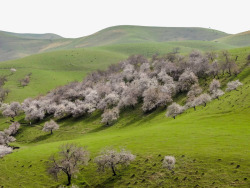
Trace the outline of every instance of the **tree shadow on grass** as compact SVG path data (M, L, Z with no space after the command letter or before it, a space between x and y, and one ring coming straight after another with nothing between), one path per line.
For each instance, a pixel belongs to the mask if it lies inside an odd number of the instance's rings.
M31 143L35 143L46 140L47 139L52 135L50 134L47 134L39 136L34 139L29 142Z
M115 183L120 180L122 179L122 175L116 175L118 176L113 176L109 177L105 180L99 184L94 187L96 188L110 188L115 187Z

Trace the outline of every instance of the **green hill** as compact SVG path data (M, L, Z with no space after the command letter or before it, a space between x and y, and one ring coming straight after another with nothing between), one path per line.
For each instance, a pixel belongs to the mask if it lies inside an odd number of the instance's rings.
M4 87L10 89L10 92L6 100L7 101L21 101L28 97L34 97L41 94L46 94L50 90L56 87L76 80L79 81L83 79L87 74L95 70L100 69L104 69L108 67L108 65L115 63L126 58L128 56L114 52L101 50L83 49L73 49L75 50L59 51L51 52L29 56L21 59L9 61L1 62L0 65L0 74L1 76L10 74L10 68L15 68L18 70L13 75L7 76L8 81ZM32 73L29 85L23 88L19 85L19 80L25 77L28 73Z
M215 30L202 28L188 28L181 27L177 28L169 27L157 27L135 26L114 26L116 27L111 27L100 31L92 35L75 40L70 46L79 47L97 46L101 46L109 44L131 43L154 42L179 41L188 40L202 40L209 41L229 35L223 32Z
M103 127L100 123L100 116L98 112L86 117L75 119L70 118L59 121L60 129L51 136L41 131L44 121L32 126L23 125L17 137L17 142L13 144L21 148L0 160L0 186L9 187L56 187L67 182L63 175L57 182L47 175L46 166L49 156L58 151L58 146L66 142L75 142L87 147L91 154L91 160L88 166L81 169L77 177L73 178L73 183L83 187L250 187L250 177L249 168L250 164L249 125L250 118L249 114L250 100L250 70L245 58L249 55L250 47L230 50L233 56L239 55L237 64L244 70L239 74L231 77L225 76L220 78L224 90L227 81L239 79L244 85L237 91L228 92L218 100L214 100L205 107L199 106L196 111L190 109L175 119L165 118L165 109L161 109L149 114L142 114L139 105L135 110L130 109L122 113L120 118L116 124L110 127ZM137 156L136 160L128 167L118 171L118 176L113 177L111 172L103 173L98 173L92 159L106 146L113 146L117 148L124 146ZM177 162L173 173L162 168L162 160L165 155L172 155L176 157ZM6 119L0 118L0 130L7 127ZM181 98L175 101L180 103ZM59 66L55 65L54 70ZM63 63L63 67L68 66ZM34 67L39 68L39 64ZM24 116L20 116L21 121Z
M75 80L81 80L90 72L97 69L105 69L109 65L117 62L128 57L129 56L135 54L141 54L147 57L151 57L155 53L162 55L173 51L173 48L179 47L180 53L187 53L193 50L209 51L214 50L229 49L234 48L233 46L207 41L176 41L178 42L150 43L117 44L97 47L84 48L68 50L62 50L34 55L20 59L2 62L0 62L0 75L9 75L9 68L16 68L17 72L13 75L9 76L5 88L9 88L11 91L6 100L7 101L21 101L26 98L36 96L40 94L44 94L53 88ZM18 81L31 72L32 74L29 86L22 88ZM44 84L44 88L40 86ZM51 80L56 80L52 82Z
M27 33L14 33L10 32L0 31L0 34L4 34L3 33L7 34L11 36L15 36L20 38L31 39L59 39L64 38L60 36L52 33L39 34Z
M59 37L53 37L57 35L45 34L46 35L27 34L17 34L6 32L4 32L0 31L0 61L2 61L21 58L29 55L39 53L50 50L57 47L62 45L68 43L68 39L54 39ZM52 39L48 39L49 37L54 38Z
M216 39L217 42L231 45L238 46L250 46L250 31L245 31L247 32L243 32L238 34L228 36L218 39Z
M198 28L179 28L157 27L131 26L115 26L100 31L91 35L84 37L73 39L66 39L54 34L20 34L0 31L0 61L15 59L38 53L52 51L57 50L78 48L98 46L126 43L134 43L157 42L176 41L191 40L195 40L210 41L219 38L224 37L229 35L223 32L210 29Z
M179 52L182 53L186 53L190 52L194 50L207 51L213 51L225 49L231 49L236 47L231 45L220 43L218 43L210 41L197 41L193 40L195 41L182 41L164 42L138 43L116 44L97 47L93 47L93 49L99 49L111 51L128 55L136 54L140 54L146 56L146 57L150 57L154 54L158 54L162 55L173 51L174 48L179 48Z

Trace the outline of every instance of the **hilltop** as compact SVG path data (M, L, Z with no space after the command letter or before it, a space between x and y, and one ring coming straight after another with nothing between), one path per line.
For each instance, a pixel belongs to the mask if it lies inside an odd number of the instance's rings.
M107 28L100 31L91 35L79 38L73 39L66 39L54 34L20 34L0 31L0 61L15 59L27 56L33 54L57 50L61 50L77 48L81 48L97 46L109 45L113 44L134 43L159 42L192 40L211 41L223 37L230 35L220 31L210 29L200 28L185 28L155 27L133 26L115 26L113 27Z
M238 33L240 34L230 35L222 38L216 39L216 41L221 43L237 46L250 46L250 31L245 31L247 32Z

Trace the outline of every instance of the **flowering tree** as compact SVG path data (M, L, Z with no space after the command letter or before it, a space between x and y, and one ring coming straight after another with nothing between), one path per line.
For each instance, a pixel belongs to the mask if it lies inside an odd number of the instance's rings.
M237 90L238 87L242 85L244 85L238 80L234 81L228 82L226 90L227 91Z
M113 172L113 176L116 176L116 170L118 166L127 166L129 165L131 161L133 161L136 157L135 155L131 154L131 152L124 150L126 149L121 149L121 151L120 152L116 150L112 149L104 149L106 150L102 151L100 155L95 158L95 162L98 166L98 170L101 171L105 171L106 168L111 168L112 172Z
M172 170L175 166L176 161L175 157L171 156L165 156L163 162L163 166L162 164L163 168L168 168L166 169Z
M60 147L60 150L57 156L54 155L50 157L47 169L48 169L48 173L54 177L57 181L59 173L63 173L66 174L68 179L68 184L66 185L70 185L71 183L72 176L79 171L79 167L83 165L87 165L88 164L89 156L89 152L85 149L74 144L65 144Z
M174 120L176 116L182 113L183 113L184 109L184 107L183 107L178 104L174 102L175 103L172 103L169 107L168 105L166 116L170 117L170 116L174 118Z
M119 117L119 109L117 108L112 108L114 109L109 109L105 110L101 117L102 117L102 118L101 122L107 125L109 125L113 122L117 120Z
M54 134L53 133L54 130L58 130L59 128L59 126L55 121L51 120L48 122L46 122L42 130L42 131L46 132L50 132L50 134Z
M11 147L3 146L5 145L0 145L0 158L1 158L8 154L12 153L13 149Z

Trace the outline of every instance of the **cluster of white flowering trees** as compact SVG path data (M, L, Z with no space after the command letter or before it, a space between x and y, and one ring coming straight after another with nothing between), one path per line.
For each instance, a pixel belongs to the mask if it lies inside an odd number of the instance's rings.
M28 98L21 104L14 102L9 105L5 105L2 114L13 119L23 110L25 114L25 120L32 122L41 120L48 116L53 116L57 119L68 117L78 117L90 114L97 110L102 111L102 123L106 125L110 125L119 118L119 113L125 108L134 108L138 103L142 103L142 109L145 113L150 112L159 107L164 107L169 106L169 110L168 115L174 117L178 114L182 113L187 107L194 107L200 105L206 106L206 103L212 99L218 98L225 93L220 88L220 83L216 80L213 81L209 89L210 94L203 94L198 79L210 75L214 77L218 76L220 72L227 72L231 74L238 71L236 71L237 66L228 53L224 52L218 61L216 54L212 53L202 54L198 51L194 51L187 56L182 56L175 54L170 54L161 58L154 56L150 62L141 55L136 55L132 56L126 60L111 66L105 71L96 71L87 76L82 82L74 82L51 91L46 95L34 99ZM180 93L187 93L187 103L185 107L181 107L174 103L171 105L174 97ZM229 90L236 89L239 83L228 84Z
M0 157L2 157L10 153L12 153L12 149L13 150L9 145L10 142L14 142L16 139L15 140L14 136L18 131L20 127L20 124L18 122L14 122L8 127L10 128L3 130L5 131L0 131Z

